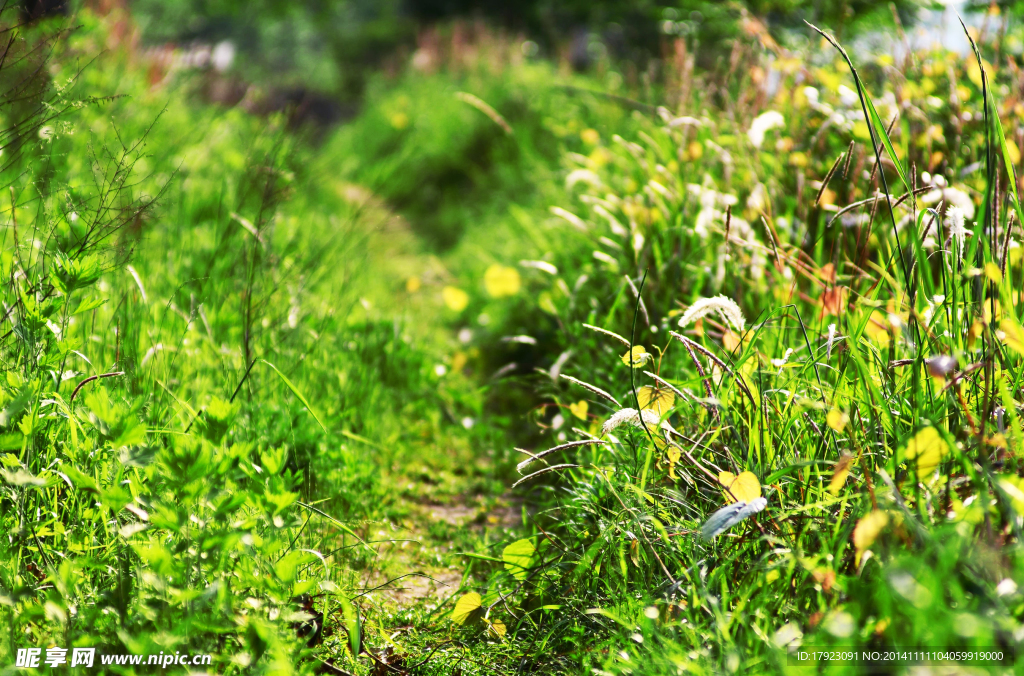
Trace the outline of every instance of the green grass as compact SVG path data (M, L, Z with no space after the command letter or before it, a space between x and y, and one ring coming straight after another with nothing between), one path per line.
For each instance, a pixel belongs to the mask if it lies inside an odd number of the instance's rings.
M0 669L10 666L19 648L93 646L103 653L210 653L215 673L308 673L330 664L349 673L761 673L786 671L786 646L1018 646L1022 638L1021 475L1021 257L1010 225L1004 161L1019 161L1020 116L1006 69L986 74L949 53L919 53L889 97L891 66L883 57L859 67L873 100L881 174L860 103L836 91L858 86L832 50L781 60L778 89L768 93L756 73L767 61L751 49L728 68L604 95L616 78L568 76L546 61L522 61L514 44L490 37L437 71L375 79L358 118L321 139L285 127L284 120L203 105L191 75L154 89L127 45L103 54L57 95L63 114L44 135L31 128L2 173L11 197L1 255L7 326L2 345L0 544ZM976 212L963 248L945 248L952 218L940 214L927 242L935 204L928 192L888 209L926 171L946 177ZM752 472L768 506L707 542L699 532L740 488L723 489L721 472ZM110 25L84 14L82 27L60 42L51 63L61 84L106 42ZM663 426L601 428L621 408L649 408L653 388ZM738 304L743 326L730 306L679 326L700 300L721 295ZM747 131L769 109L783 114L758 148ZM574 440L597 442L556 451L516 471L528 455ZM652 355L632 370L622 357L633 345ZM833 216L887 186L890 198ZM689 90L678 112L657 106Z

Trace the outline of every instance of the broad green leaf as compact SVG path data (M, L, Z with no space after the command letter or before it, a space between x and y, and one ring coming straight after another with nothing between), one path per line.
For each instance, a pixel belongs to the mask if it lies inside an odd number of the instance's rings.
M301 566L316 560L316 556L308 552L297 550L288 553L277 562L274 567L276 575L284 582L289 583L295 581L298 570Z
M522 539L514 542L505 547L503 551L502 557L505 569L517 579L522 580L526 579L535 553L535 545L530 539Z
M473 613L481 607L482 601L481 595L475 592L470 592L461 597L456 604L451 617L452 621L456 624L461 625L465 623Z

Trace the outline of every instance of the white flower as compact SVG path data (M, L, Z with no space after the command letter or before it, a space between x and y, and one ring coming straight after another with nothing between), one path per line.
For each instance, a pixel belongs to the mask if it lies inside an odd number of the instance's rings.
M704 185L692 184L687 184L687 191L698 198L700 208L694 226L694 233L705 240L709 234L709 226L724 221L725 213L721 208L738 204L738 198L734 195L721 193L714 189L713 179L709 176L705 176ZM737 217L733 216L733 222Z
M859 97L857 93L844 85L840 85L837 90L840 97L841 104L845 107L849 108L853 107L859 103Z
M638 427L640 426L640 415L642 415L643 423L648 427L655 428L660 424L660 419L656 412L650 409L644 409L639 416L637 410L632 408L625 408L616 412L606 421L602 427L602 434L608 434L620 426L627 423Z
M804 95L812 106L817 104L819 101L819 91L817 88L810 86L805 86L802 91Z
M764 277L765 267L767 264L767 258L760 249L755 249L751 255L750 271L751 277L754 281L761 281Z
M759 182L751 192L746 203L747 207L756 212L763 211L768 202L768 196L764 184Z
M759 149L763 144L766 132L772 129L784 126L785 122L783 115L776 111L767 111L754 119L748 132L748 137L753 145Z
M778 359L772 359L771 364L776 367L781 369L788 361L794 350L790 348L785 351L785 352L782 358Z
M975 205L969 194L959 188L949 187L942 187L941 175L935 175L933 179L933 185L938 186L924 195L921 199L922 203L926 205L936 204L941 201L950 207L957 207L962 211L965 218L969 220L975 217Z
M965 228L965 213L959 206L952 206L947 211L948 228L949 238L956 244L954 252L962 263L964 257L966 237L973 233Z
M745 327L745 319L739 306L731 299L723 295L717 297L700 299L685 311L679 322L679 327L684 327L712 313L716 313L731 326L739 331L743 331Z
M833 323L828 326L827 354L827 358L831 358L831 352L836 339L837 333L837 325Z
M996 590L998 596L1005 596L1014 594L1018 588L1016 583L1010 578L1005 578L997 585Z

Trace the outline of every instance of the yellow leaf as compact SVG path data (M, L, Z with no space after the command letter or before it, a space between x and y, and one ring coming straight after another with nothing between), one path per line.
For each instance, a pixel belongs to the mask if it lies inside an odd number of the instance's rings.
M969 330L968 337L968 348L972 350L976 342L984 333L984 326L981 322L975 321L972 324Z
M1020 478L1013 475L1000 477L998 483L1000 487L1010 500L1013 507L1018 515L1024 515L1024 491L1021 490L1024 486Z
M500 638L505 636L507 632L506 627L502 621L499 620L491 622L488 622L489 631L493 632L496 636Z
M641 410L650 409L656 412L660 418L673 407L675 400L675 395L671 390L665 389L660 389L650 386L644 386L637 389L637 396Z
M421 281L418 277L414 276L406 279L406 289L408 293L414 293L421 288Z
M722 336L722 346L729 352L734 352L742 343L740 336L739 336L731 330L726 330Z
M726 501L730 503L737 500L749 503L762 495L761 486L757 477L751 471L744 471L737 476L726 470L719 473L719 481L726 489Z
M580 400L579 402L569 405L570 412L579 419L584 421L586 420L589 406L587 400Z
M949 450L948 445L939 433L934 427L929 426L921 429L908 443L904 451L903 457L908 460L916 460L917 470L920 475L930 474L938 465Z
M452 358L451 369L454 374L462 371L468 361L468 358L466 354L460 351L455 353Z
M589 128L580 132L580 137L583 142L589 145L596 145L600 140L600 135L596 130Z
M521 284L520 276L518 272L515 268L503 266L498 264L493 264L485 270L484 281L485 287L489 295L495 298L499 298L514 295L519 292Z
M1011 139L1006 139L1006 149L1010 157L1011 162L1015 165L1019 164L1021 160L1021 152L1015 142Z
M843 454L835 466L832 478L828 490L833 496L837 495L844 485L849 474L854 457L848 454Z
M390 121L393 127L398 130L401 130L408 126L409 122L409 116L403 112L397 112L390 116Z
M698 141L695 140L688 143L686 155L688 160L696 160L702 157L704 148L702 144Z
M887 513L880 510L873 510L872 512L858 520L853 533L853 540L856 551L856 565L859 565L863 552L874 543L881 532L889 523L889 517Z
M865 334L882 348L887 347L890 341L889 323L885 315L875 310L872 314L865 327Z
M635 345L630 352L625 353L621 358L624 364L636 368L642 367L645 363L653 357L646 350L642 345Z
M456 287L450 286L445 286L442 290L442 298L446 306L451 310L455 312L461 312L468 306L469 300L468 294L464 291Z
M1002 273L998 265L991 261L986 264L984 270L986 276L992 283L999 284L1002 280Z
M1013 319L1008 318L1001 321L999 326L1004 335L1003 342L1009 347L1019 354L1024 356L1024 329Z
M669 447L666 452L669 465L669 475L672 480L676 480L678 478L675 474L674 470L681 457L680 451L674 447Z
M842 432L849 420L849 416L837 408L832 408L826 416L826 421L829 426L830 427L837 432Z
M475 592L469 592L459 599L452 613L451 618L454 623L460 625L465 623L472 613L481 607L482 601L481 595Z

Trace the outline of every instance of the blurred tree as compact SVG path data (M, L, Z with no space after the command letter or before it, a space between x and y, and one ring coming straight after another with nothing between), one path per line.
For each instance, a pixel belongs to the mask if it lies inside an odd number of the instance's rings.
M574 67L583 68L605 55L642 64L663 54L668 37L686 36L699 43L701 57L710 61L729 49L727 42L739 33L744 12L753 14L772 28L802 30L805 19L840 33L892 23L892 7L910 24L918 7L933 4L927 0L730 0L524 0L514 3L496 3L489 0L130 0L130 5L140 23L147 42L233 41L243 58L239 60L252 79L312 87L353 101L359 98L367 72L402 47L412 47L419 28L449 19L475 17L526 35L549 53L566 45Z

